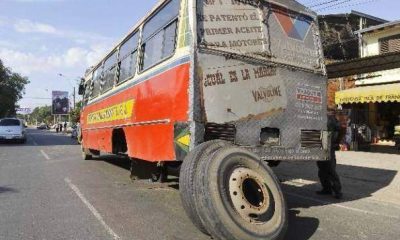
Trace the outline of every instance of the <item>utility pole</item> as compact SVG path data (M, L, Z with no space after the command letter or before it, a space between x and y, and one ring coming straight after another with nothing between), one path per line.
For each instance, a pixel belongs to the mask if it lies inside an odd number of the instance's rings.
M77 88L73 87L73 109L75 109L76 105L76 89Z

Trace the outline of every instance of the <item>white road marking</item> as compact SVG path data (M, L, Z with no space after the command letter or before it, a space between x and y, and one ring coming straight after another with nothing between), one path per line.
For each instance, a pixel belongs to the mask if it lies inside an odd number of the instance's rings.
M298 187L303 187L309 185L313 185L317 183L316 181L312 181L304 179L291 179L293 180L289 180L282 182L282 183L286 185Z
M50 160L50 157L43 151L45 150L40 150L41 154L47 159L45 160Z
M285 194L299 198L300 198L316 202L326 205L329 205L344 209L353 211L361 213L370 215L381 216L389 218L400 219L400 217L398 216L389 215L383 214L378 213L360 209L346 206L340 204L332 203L334 202L325 201L318 199L310 197L308 197L298 194L290 192L285 192Z
M100 214L94 207L85 197L78 188L78 187L73 184L69 178L65 178L64 180L68 185L75 193L88 208L91 212L106 230L113 238L113 239L117 240L121 238L105 223L105 222Z

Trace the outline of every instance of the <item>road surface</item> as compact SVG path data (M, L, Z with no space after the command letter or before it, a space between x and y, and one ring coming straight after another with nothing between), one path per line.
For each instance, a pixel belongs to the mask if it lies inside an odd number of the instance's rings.
M44 131L28 129L28 142L24 145L14 144L0 144L0 240L29 239L86 239L185 240L205 240L210 238L197 230L184 213L180 202L177 181L173 180L165 184L151 183L147 180L130 181L129 161L115 157L102 157L96 160L84 161L80 159L80 146L68 136ZM400 218L399 184L400 157L393 155L374 155L360 159L358 154L348 154L339 158L339 173L343 178L345 198L340 202L330 197L320 197L314 194L318 188L315 163L285 163L274 170L283 183L283 187L290 211L290 225L286 239L304 240L309 239L389 239L398 239L400 232L398 225Z

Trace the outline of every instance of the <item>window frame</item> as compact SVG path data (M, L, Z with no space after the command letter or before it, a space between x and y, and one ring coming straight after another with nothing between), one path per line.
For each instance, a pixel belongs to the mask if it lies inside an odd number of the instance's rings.
M93 85L93 86L93 90L95 86L94 85L97 82L94 80L100 81L101 78L103 73L103 66L104 61L103 61L98 65L96 67L93 71L93 75L91 81L91 85ZM98 95L94 95L92 90L91 93L90 100L95 98L101 95L101 87L99 82L99 90L97 94ZM98 75L99 76L96 80L95 78L95 74L94 73L99 70L100 70L96 76Z
M119 44L118 51L117 68L118 66L118 78L116 84L115 82L115 86L118 86L134 78L138 73L138 64L140 52L141 36L140 29L137 29L132 33L127 36L122 43ZM128 76L128 77L122 80L120 78L121 74L121 64L123 60L125 60L135 53L136 51L135 64L135 68L132 76ZM128 54L126 54L125 58L121 59L121 50L122 46L128 42L133 36L137 35L137 44L135 48Z
M383 37L378 39L379 47L379 54L387 54L395 52L400 52L398 51L390 51L390 40L396 40L396 39L400 41L400 34L396 34L391 36ZM388 46L387 52L383 52L382 50L382 46L385 41L388 44L387 48ZM399 50L400 48L400 43L399 45Z
M112 84L106 89L103 89L103 87L100 88L100 95L105 93L109 91L114 88L115 84L115 76L117 72L118 68L118 61L119 49L117 48L115 48L108 54L102 62L102 71L101 75L104 79L106 73L110 70L114 69L115 67L114 76L112 80ZM110 67L106 69L106 62L113 56L115 56L115 63L110 65Z
M89 80L85 82L84 87L85 85L85 90L84 94L82 98L83 100L84 106L86 106L90 100L91 96L90 96L91 94L90 89L92 81L92 78L90 79ZM86 89L87 88L89 89Z
M155 30L153 34L149 35L146 39L143 39L143 30L146 24L153 19L153 17L163 10L163 8L173 0L170 0L161 7L145 21L144 22L142 26L141 31L139 50L140 50L138 74L140 74L149 70L173 57L175 55L177 48L178 35L179 31L180 17L181 11L182 9L180 4L179 9L179 10L177 15L165 24L160 27L159 29ZM171 54L161 59L155 63L151 65L146 68L145 69L143 65L144 63L144 53L145 55L144 46L145 46L147 41L151 39L156 35L167 28L174 23L175 21L176 23L175 36L175 40L174 49ZM179 1L181 5L181 0L179 0ZM163 41L165 40L163 35Z

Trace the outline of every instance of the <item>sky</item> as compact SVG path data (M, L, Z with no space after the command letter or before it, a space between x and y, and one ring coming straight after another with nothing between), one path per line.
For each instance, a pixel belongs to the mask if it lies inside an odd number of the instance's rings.
M33 108L37 106L50 105L51 90L59 90L71 92L77 81L84 73L87 68L94 64L108 51L156 4L157 0L0 0L0 59L14 71L28 77L31 83L26 87L26 94L19 104L24 108ZM400 9L400 1L396 0L338 0L344 4L327 7L331 5L322 5L314 7L320 14L340 13L349 12L355 10L389 20L395 20L400 19L400 14L396 12ZM311 6L333 0L299 0L306 5Z

